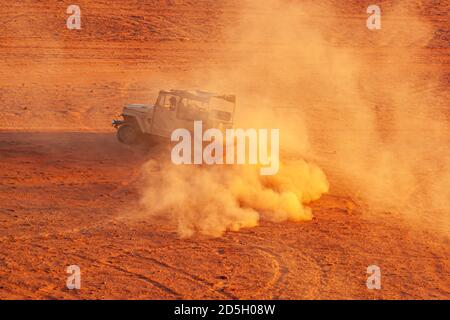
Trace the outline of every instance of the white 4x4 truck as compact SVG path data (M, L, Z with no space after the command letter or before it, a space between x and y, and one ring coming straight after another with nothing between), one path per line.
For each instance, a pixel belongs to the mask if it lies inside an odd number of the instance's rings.
M113 120L112 125L117 128L117 136L119 141L125 144L135 144L147 137L157 137L165 139L170 139L172 133L175 129L184 128L192 132L194 127L194 121L201 121L204 128L216 128L222 130L232 127L236 103L235 95L219 95L214 93L203 91L171 90L161 90L154 105L134 104L126 105L123 109L122 116L124 120Z

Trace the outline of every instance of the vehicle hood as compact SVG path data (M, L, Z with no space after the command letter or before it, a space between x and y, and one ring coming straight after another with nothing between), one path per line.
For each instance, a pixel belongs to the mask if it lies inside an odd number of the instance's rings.
M141 112L148 112L153 109L153 107L152 105L136 104L129 104L124 107L124 110L134 111Z

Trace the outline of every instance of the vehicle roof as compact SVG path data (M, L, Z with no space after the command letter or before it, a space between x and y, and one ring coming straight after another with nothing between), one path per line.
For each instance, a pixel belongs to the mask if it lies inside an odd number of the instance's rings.
M228 101L233 102L235 98L234 99L234 95L222 95L215 93L203 90L183 90L172 89L168 90L162 90L159 92L163 93L167 93L176 95L182 97L197 99L204 100L208 100L212 97L215 97L224 99Z

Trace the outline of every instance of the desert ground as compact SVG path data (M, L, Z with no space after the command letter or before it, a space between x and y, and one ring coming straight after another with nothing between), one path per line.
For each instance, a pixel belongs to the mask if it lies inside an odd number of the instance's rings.
M0 1L0 299L450 299L450 251L448 234L421 227L395 212L377 212L341 183L342 171L332 162L332 152L323 141L315 159L327 175L331 190L311 205L315 217L311 221L278 223L262 220L258 226L227 232L218 238L199 235L181 239L174 225L160 219L135 218L125 214L138 208L143 184L142 166L161 149L124 146L117 141L110 120L117 118L126 103L152 103L159 89L177 86L203 86L208 69L225 70L232 64L240 65L239 57L247 48L241 46L232 51L233 43L224 30L243 16L267 14L235 0L163 1L80 1L76 3L82 8L82 30L67 30L66 23L68 3L63 1ZM414 88L418 95L424 92L437 97L448 97L449 73L448 1L409 1L407 6L417 6L417 11L433 28L433 37L424 47L411 42L401 50L415 50L414 59L404 60L404 67L424 80L424 85ZM365 25L367 1L327 1L322 4L336 9L309 18L317 24L332 17L342 28L331 41L337 47L350 48L360 56L373 57L373 65L388 64L378 52L389 52L394 44L387 40L373 54L370 39L357 29L360 24ZM82 277L81 290L66 289L68 265L80 265ZM371 265L380 266L382 273L382 289L368 290L366 268ZM307 115L313 123L320 123L320 117L328 102L317 96ZM435 116L448 122L450 118L448 99L436 108L446 111ZM379 112L383 125L390 126L389 113ZM374 107L384 104L382 98L369 95ZM448 157L435 164L448 171ZM443 154L448 154L449 135L442 143ZM426 80L438 73L440 78L430 86ZM387 11L394 5L392 1L381 1ZM387 86L394 86L396 79L383 78ZM447 215L439 220L448 223L448 208ZM407 23L408 16L396 23ZM155 177L165 172L152 172Z

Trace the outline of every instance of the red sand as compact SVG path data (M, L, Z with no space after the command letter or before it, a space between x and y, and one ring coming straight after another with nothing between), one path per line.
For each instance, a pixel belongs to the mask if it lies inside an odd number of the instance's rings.
M259 227L226 233L225 237L214 239L198 237L180 240L174 227L158 221L133 221L118 217L120 213L135 206L139 197L139 169L152 153L121 146L115 138L109 121L119 114L124 103L146 101L175 78L180 80L193 69L224 65L220 43L222 24L235 22L238 2L204 0L194 2L157 1L152 5L138 2L81 1L84 15L82 32L65 30L65 8L50 4L36 4L32 1L0 2L0 97L2 114L0 124L0 169L0 299L106 298L203 299L207 298L306 299L324 298L363 299L448 299L450 290L449 240L414 228L390 215L372 217L348 195L337 187L339 183L331 178L332 192L313 204L315 220L304 223L263 223ZM417 63L425 78L432 70L430 65L448 62L449 46L444 31L449 29L448 19L441 14L446 9L428 5L422 10L436 25L436 38ZM355 1L346 1L335 14L350 31L357 18L363 16L365 4ZM382 290L368 290L365 285L367 265L380 265L382 272ZM66 267L72 264L80 265L82 274L82 287L80 291L66 289ZM444 78L441 87L431 89L438 93L448 89L448 82ZM352 46L352 41L343 36L339 45ZM448 64L441 64L448 79Z

